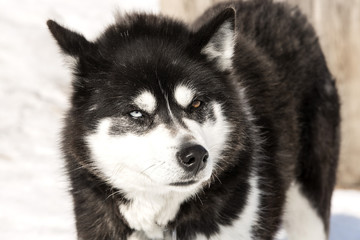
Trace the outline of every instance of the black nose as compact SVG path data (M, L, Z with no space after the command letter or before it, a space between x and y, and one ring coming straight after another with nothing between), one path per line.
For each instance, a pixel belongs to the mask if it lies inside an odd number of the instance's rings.
M188 172L193 175L195 175L201 170L205 167L208 157L208 153L205 148L200 145L190 145L192 146L187 146L180 150L177 154L177 158L179 162L180 165Z

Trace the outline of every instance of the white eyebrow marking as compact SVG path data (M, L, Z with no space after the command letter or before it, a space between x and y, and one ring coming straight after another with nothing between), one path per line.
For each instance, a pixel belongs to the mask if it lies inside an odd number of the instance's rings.
M188 87L183 85L180 85L176 87L174 96L175 98L175 99L179 105L185 108L190 104L194 97L195 93L192 89Z
M150 91L146 90L142 92L134 99L134 103L141 109L146 111L150 113L152 113L155 111L157 104L156 98L155 97Z

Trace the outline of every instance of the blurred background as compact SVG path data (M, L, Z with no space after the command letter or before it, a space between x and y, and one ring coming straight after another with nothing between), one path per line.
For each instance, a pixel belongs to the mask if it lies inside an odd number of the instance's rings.
M47 19L52 19L82 33L91 40L101 33L106 25L113 22L114 12L144 11L167 14L189 23L218 0L68 0L0 0L0 239L76 239L71 199L67 191L69 186L63 171L61 155L58 148L62 117L68 106L68 98L71 92L71 74L55 42L51 37L45 24ZM360 145L357 141L360 137L360 79L360 0L287 0L292 4L296 4L305 12L317 31L324 52L331 71L337 80L337 84L342 103L342 144L338 178L338 188L334 193L331 226L331 240L360 240Z

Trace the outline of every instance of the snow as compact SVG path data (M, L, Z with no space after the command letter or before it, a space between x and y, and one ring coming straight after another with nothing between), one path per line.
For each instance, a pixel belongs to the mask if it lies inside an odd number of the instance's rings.
M331 221L330 240L360 240L360 191L350 190L336 190L333 196L332 203L332 214Z
M82 32L87 38L92 39L109 23L113 21L114 10L127 11L133 9L159 12L159 0L134 0L130 1L118 0L80 0L74 1L66 0L0 0L0 144L0 240L34 239L39 240L76 239L71 201L68 191L69 186L63 170L61 155L58 149L62 117L68 106L67 99L70 93L70 72L66 67L58 48L47 29L46 20L53 19L75 30ZM336 190L333 200L333 212L331 226L331 240L341 239L350 240L360 240L360 191Z

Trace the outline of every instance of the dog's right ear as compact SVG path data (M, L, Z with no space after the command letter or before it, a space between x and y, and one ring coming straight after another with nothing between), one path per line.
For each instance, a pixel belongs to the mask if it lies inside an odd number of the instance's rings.
M216 63L217 67L221 70L228 70L232 68L232 58L234 53L235 43L235 31L236 13L235 9L231 8L226 8L206 23L198 30L193 35L191 41L191 46L194 50L200 48L201 54L206 56L207 59Z
M48 20L47 23L49 29L51 33L64 53L69 55L73 57L77 57L83 54L88 51L91 47L91 43L82 35L76 32L70 30L60 25L54 21L52 20Z

